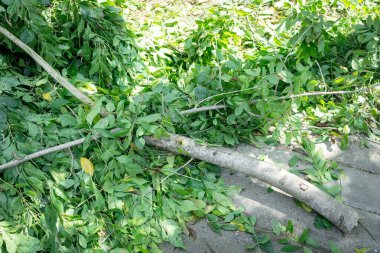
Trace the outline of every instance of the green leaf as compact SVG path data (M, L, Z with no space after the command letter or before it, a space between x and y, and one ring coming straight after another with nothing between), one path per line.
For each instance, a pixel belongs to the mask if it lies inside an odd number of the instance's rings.
M289 165L289 166L293 167L296 166L299 160L299 159L296 155L294 156L290 159L288 163Z
M279 222L275 220L272 220L272 229L274 233L274 234L279 235L280 235L282 228L282 224Z
M188 212L198 210L197 206L191 201L189 200L185 200L181 202L181 211L186 212Z
M87 248L87 241L86 237L81 234L78 234L79 241L79 245L83 248Z
M275 74L271 74L266 77L266 78L270 83L275 85L278 84L279 80L278 76Z
M349 139L348 134L344 134L346 135L343 135L340 145L341 150L347 150L349 143Z
M251 214L248 218L249 221L251 226L254 227L256 223L256 218L257 220L256 216L252 215Z
M35 138L39 133L39 129L37 125L33 123L29 122L27 122L28 130L29 135L33 138Z
M303 248L303 253L313 253L313 251L309 248L305 246Z
M223 224L222 226L221 224L221 229L228 231L234 231L238 230L238 227L234 225L230 224Z
M134 143L137 148L141 150L144 148L145 144L145 139L143 138L138 138L136 139L135 139Z
M233 136L228 134L224 134L224 140L226 144L233 145L235 144L235 140Z
M224 222L231 222L234 218L234 213L230 213L228 214L227 214L224 220Z
M156 121L161 120L162 117L161 114L155 113L157 114L154 114L148 115L137 119L138 123L152 123Z
M99 120L93 127L95 129L103 129L107 128L107 127L109 123L109 122L108 118L103 118Z
M283 247L282 246L281 251L286 252L295 252L299 250L299 247L294 245L287 245Z
M160 222L163 234L163 238L169 241L173 246L181 248L184 248L184 245L182 239L180 235L182 231L181 229L175 221L171 219L165 219Z
M290 220L288 220L286 228L286 231L290 233L293 233L294 229L293 222Z
M69 114L64 114L60 115L60 120L63 127L72 126L76 126L77 124L77 119L71 115Z
M366 253L370 251L370 248L364 247L366 248L359 248L361 249L357 248L354 248L354 252L357 253Z
M263 251L267 253L275 253L274 248L274 247L271 241L269 241L264 244L259 244L259 248Z
M10 253L16 253L17 251L17 244L18 242L14 240L13 236L7 233L2 233L2 239L4 240L6 247L7 252Z
M334 253L341 253L341 252L340 248L334 243L335 242L329 241L329 244L328 242L331 252Z
M28 44L33 41L35 37L34 34L34 33L27 29L25 29L20 35L20 40L21 40L26 44Z
M101 112L102 105L102 101L104 100L98 100L95 105L92 109L88 114L86 118L88 124L91 125L96 116Z
M310 229L305 229L301 235L298 240L299 243L303 243L306 242L307 238L308 240Z
M257 235L257 240L259 244L268 244L266 243L270 242L271 239L269 235L265 234L261 235Z

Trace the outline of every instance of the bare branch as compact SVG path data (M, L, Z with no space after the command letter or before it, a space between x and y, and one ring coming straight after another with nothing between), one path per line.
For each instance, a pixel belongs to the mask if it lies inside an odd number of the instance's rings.
M24 158L20 159L13 160L7 163L0 165L0 172L6 169L17 166L18 165L36 158L55 152L70 148L71 147L79 145L83 143L85 139L86 138L82 138L56 146L42 150L39 151L26 156Z
M274 100L280 100L291 99L300 97L313 96L317 96L336 95L351 94L363 92L367 91L376 87L380 86L380 82L375 84L368 87L364 87L356 90L350 91L341 91L321 92L307 92L305 93L292 95L288 96L284 96L273 99ZM256 102L260 100L262 99L257 99L252 102Z
M185 115L199 112L207 111L211 110L224 109L227 107L223 105L214 105L212 106L207 106L196 108L191 109L182 111L180 113L181 115Z

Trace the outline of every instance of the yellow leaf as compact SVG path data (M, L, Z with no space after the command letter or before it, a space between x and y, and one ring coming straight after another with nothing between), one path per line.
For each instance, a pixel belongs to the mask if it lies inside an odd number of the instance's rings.
M50 93L50 92L46 93L45 92L42 96L44 97L42 98L50 102L51 100L52 102L52 97Z
M82 170L83 170L88 174L92 176L94 173L94 168L92 162L88 159L84 157L81 157L80 161L81 163Z
M301 202L301 205L303 209L307 212L311 212L312 210L312 208L305 204Z
M245 228L243 224L236 222L233 221L229 223L232 225L233 225L237 226L238 230L243 232L244 230L245 232Z
M358 249L360 248L354 248L354 252L357 253L365 253L369 252L369 248L364 248Z

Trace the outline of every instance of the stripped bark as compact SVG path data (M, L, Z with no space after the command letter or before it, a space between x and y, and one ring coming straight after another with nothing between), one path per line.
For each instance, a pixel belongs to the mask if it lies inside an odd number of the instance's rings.
M351 208L343 204L338 202L332 197L321 190L317 187L295 175L275 166L246 156L230 148L218 147L213 147L198 144L192 139L177 135L173 135L167 138L157 139L150 137L145 138L147 144L154 147L167 150L171 152L192 157L219 166L243 173L256 178L273 186L281 190L308 205L314 210L329 220L341 230L344 232L350 232L358 223L358 214Z

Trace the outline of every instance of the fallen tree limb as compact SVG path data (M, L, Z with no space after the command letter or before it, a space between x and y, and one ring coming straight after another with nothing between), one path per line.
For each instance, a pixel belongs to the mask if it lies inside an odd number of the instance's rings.
M198 144L193 140L189 138L177 135L171 135L169 138L157 139L146 135L145 140L148 145L175 153L192 157L219 166L249 175L269 184L281 190L306 204L326 218L344 232L349 232L357 225L358 219L358 214L351 208L341 203L339 203L333 198L315 186L291 173L268 163L251 158L236 151L230 148L216 147L212 147ZM20 164L45 155L79 145L84 142L84 138L83 138L37 152L18 160L14 160L0 166L0 171L16 166ZM96 135L93 139L99 138ZM114 129L114 133L119 129Z
M0 33L2 34L18 46L23 50L31 57L46 71L61 85L67 89L70 93L84 103L92 105L93 101L73 85L50 65L40 56L31 48L20 40L7 30L4 27L0 26Z
M198 144L193 140L189 138L177 135L172 135L168 138L156 139L152 137L145 137L146 143L157 148L164 149L174 153L189 156L219 166L243 173L256 178L273 186L285 192L308 205L314 210L329 220L341 230L344 232L349 232L357 225L358 219L358 214L351 208L341 203L338 203L334 198L322 191L317 187L293 174L269 164L243 155L230 148L216 147L212 147Z

